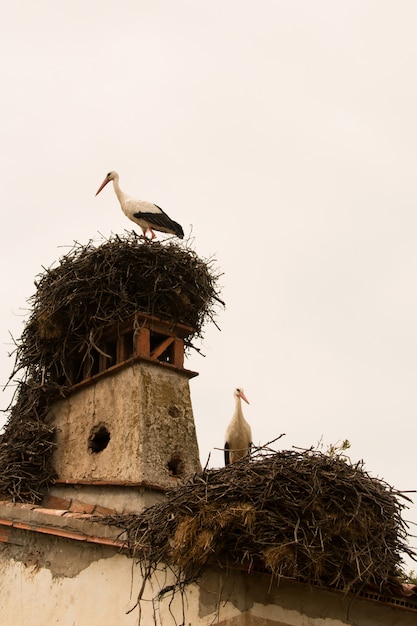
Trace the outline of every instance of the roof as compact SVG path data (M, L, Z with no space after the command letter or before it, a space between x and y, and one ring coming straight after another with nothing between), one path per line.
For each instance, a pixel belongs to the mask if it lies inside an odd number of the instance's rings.
M110 509L98 504L93 505L73 499L69 500L49 495L44 500L43 505L23 503L15 503L9 500L0 500L0 542L8 543L12 529L17 529L35 532L73 540L115 547L119 549L125 547L125 541L120 538L120 532L115 532L115 529L100 523L99 517L115 513L114 509Z

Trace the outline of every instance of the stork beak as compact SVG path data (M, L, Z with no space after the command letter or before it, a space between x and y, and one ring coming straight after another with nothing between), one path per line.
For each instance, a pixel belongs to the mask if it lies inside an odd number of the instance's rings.
M250 404L243 391L240 391L239 396L239 397L247 403Z
M99 194L102 189L106 186L109 181L109 180L110 179L106 178L101 185L95 195L96 197Z

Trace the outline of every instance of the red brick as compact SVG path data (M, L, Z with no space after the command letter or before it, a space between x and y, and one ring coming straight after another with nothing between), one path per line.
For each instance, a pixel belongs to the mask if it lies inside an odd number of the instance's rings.
M71 506L71 500L55 496L48 494L44 499L42 505L44 507L50 509L69 510Z
M114 515L116 512L116 510L114 509L107 508L100 505L97 505L94 511L94 514L97 515Z
M95 509L96 504L90 504L78 501L79 500L73 500L71 504L70 511L76 513L84 513L91 514Z

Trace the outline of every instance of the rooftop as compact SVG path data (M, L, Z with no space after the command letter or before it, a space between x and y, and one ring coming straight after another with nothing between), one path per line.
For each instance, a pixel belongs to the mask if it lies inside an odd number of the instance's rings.
M48 535L73 541L99 545L128 553L129 543L127 533L121 533L119 528L108 525L105 521L109 515L114 515L115 511L97 504L93 505L74 499L66 499L53 496L47 496L42 505L22 503L14 503L8 500L0 500L0 543L6 544L13 540L12 535L13 529ZM392 580L389 585L383 593L370 584L357 593L347 594L357 598L417 612L417 586ZM334 593L341 593L338 589L320 587ZM243 569L237 565L235 569Z

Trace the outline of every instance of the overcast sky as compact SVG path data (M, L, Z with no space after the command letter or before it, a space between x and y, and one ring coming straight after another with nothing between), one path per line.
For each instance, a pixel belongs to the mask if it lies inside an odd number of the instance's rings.
M119 171L121 188L134 197L157 203L193 237L195 250L204 258L216 256L226 308L217 319L222 331L207 325L202 357L194 354L185 365L201 373L190 384L202 462L211 454L210 466L222 466L223 433L233 413L233 387L242 386L251 404L243 408L257 445L286 433L279 446L314 447L322 437L325 446L349 438L351 460L364 459L367 471L401 490L416 490L417 262L417 153L417 3L413 0L223 0L15 1L3 6L0 28L1 127L1 276L0 379L5 384L12 369L10 333L19 338L27 313L27 300L35 291L33 279L77 242L83 243L134 227L122 213L110 184L96 199L94 194L109 169ZM2 406L7 408L12 388L3 393ZM404 516L417 522L415 505Z

